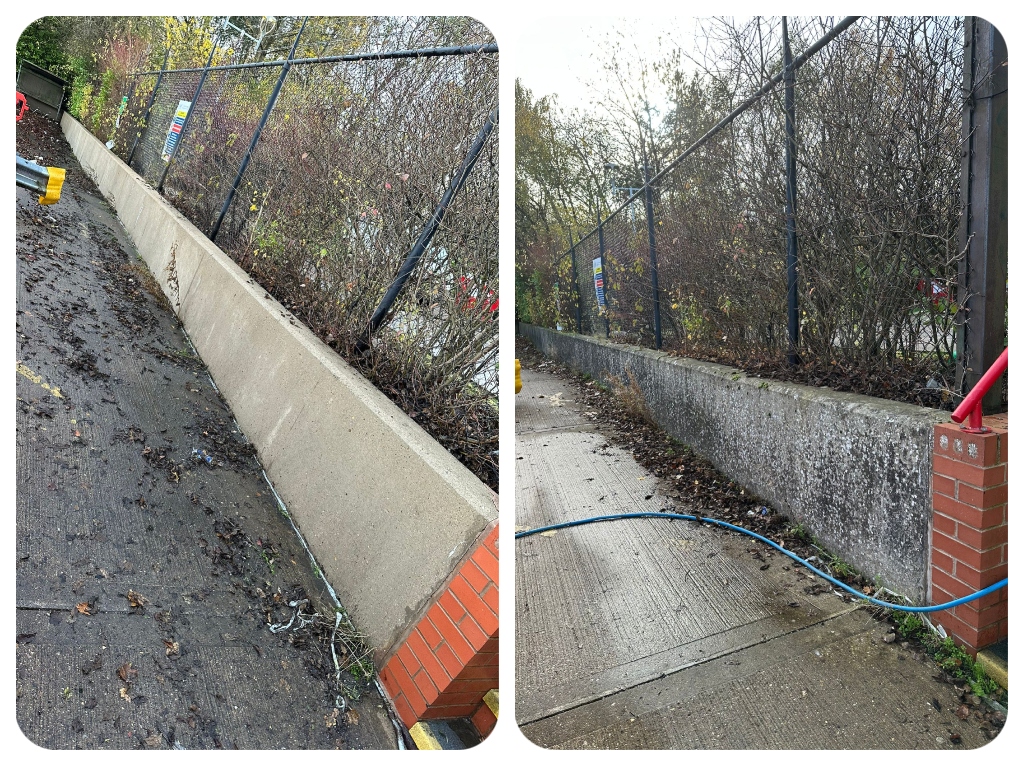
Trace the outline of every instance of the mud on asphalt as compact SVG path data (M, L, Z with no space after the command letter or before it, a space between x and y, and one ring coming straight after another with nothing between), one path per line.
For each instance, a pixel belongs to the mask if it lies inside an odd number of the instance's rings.
M43 208L27 190L17 189L16 234L17 274L17 564L17 721L28 739L46 748L394 748L397 735L373 683L368 653L347 621L336 631L334 603L262 473L252 446L246 441L151 275L124 237L109 207L78 165L55 123L30 112L17 128L18 153L68 170L60 203Z

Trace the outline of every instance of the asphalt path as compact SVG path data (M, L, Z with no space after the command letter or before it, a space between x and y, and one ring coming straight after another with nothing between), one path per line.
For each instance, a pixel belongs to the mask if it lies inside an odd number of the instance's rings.
M335 605L214 383L110 209L73 158L55 125L32 113L18 128L18 151L69 171L60 203L43 208L29 192L18 188L16 219L17 298L16 449L16 717L29 741L46 748L177 749L396 748L396 732L375 686L359 672L336 675L330 650ZM351 651L338 640L334 647L343 662L361 651L350 634Z

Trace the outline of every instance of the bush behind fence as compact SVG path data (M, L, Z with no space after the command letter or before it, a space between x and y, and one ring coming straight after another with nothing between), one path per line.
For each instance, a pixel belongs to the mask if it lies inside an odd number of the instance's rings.
M367 350L362 345L370 319L497 101L497 52L374 60L293 64L217 235L217 244L327 343L337 349L486 482L497 489L497 419L498 153L496 135L486 142L481 155L410 280ZM208 235L219 216L279 76L281 66L209 70L170 168L163 158L164 143L179 101L192 101L202 73L179 71L140 75L124 92L132 96L114 139L114 150L155 187L163 180L164 196ZM469 37L476 44L484 34L474 26Z
M829 43L796 72L798 188L797 192L799 354L806 366L843 368L868 374L896 370L926 403L939 404L943 390L953 389L957 323L965 320L955 301L958 267L964 256L958 239L962 136L964 35L962 18L864 18ZM747 366L783 366L787 349L786 192L783 90L781 84L653 185L655 239L664 348ZM539 293L531 299L542 323L654 347L654 291L643 193L553 262L549 274L537 274L538 282L559 286L546 303ZM676 92L674 109L663 128L657 154L663 167L782 67L778 32L746 26L723 48L712 80ZM797 53L832 25L805 19L789 30ZM598 307L593 276L593 260L603 254L607 312Z

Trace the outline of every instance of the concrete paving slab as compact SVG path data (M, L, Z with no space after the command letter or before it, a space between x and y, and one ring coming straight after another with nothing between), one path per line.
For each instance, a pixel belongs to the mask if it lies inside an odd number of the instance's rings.
M522 727L523 733L539 746L563 749L957 749L980 747L989 742L976 727L955 717L959 703L953 687L935 679L909 653L883 644L884 626L859 609L775 639L733 651L711 661ZM953 734L961 736L960 745L950 741Z
M517 719L523 724L726 652L818 621L849 607L834 596L806 596L796 587L799 576L782 562L766 572L746 551L752 546L738 537L691 522L632 519L559 531L551 536L536 535L517 542L517 656L537 658L517 665ZM610 445L592 425L576 425L568 429L553 424L573 422L574 402L554 407L549 403L565 386L555 377L523 370L524 389L517 400L517 527L529 528L596 515L674 509L676 503L659 492L656 481L623 450Z
M953 688L932 678L936 668L881 640L887 627L831 592L814 593L814 578L750 538L692 522L651 519L634 519L594 524L520 539L516 545L516 718L526 737L547 748L746 748L953 747L950 733L961 733L963 748L986 743L983 733L953 717ZM553 375L524 368L522 392L516 398L516 529L605 514L667 510L685 513L693 511L659 491L655 480L623 450L609 444L598 424L580 412L565 383Z

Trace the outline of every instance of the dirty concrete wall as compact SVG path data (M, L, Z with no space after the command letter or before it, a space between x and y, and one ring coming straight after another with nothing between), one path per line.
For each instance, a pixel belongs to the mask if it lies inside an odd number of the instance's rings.
M566 334L521 323L519 330L545 354L603 381L612 376L625 380L627 370L634 375L654 416L666 431L712 461L717 468L800 523L833 552L870 577L877 576L887 586L920 602L926 596L930 546L932 429L936 423L949 421L947 413L875 398L750 377L736 369L588 337Z
M278 490L332 585L381 662L426 609L497 519L497 496L391 402L320 341L126 165L67 114L61 125L77 157L113 207L139 252L159 282Z

